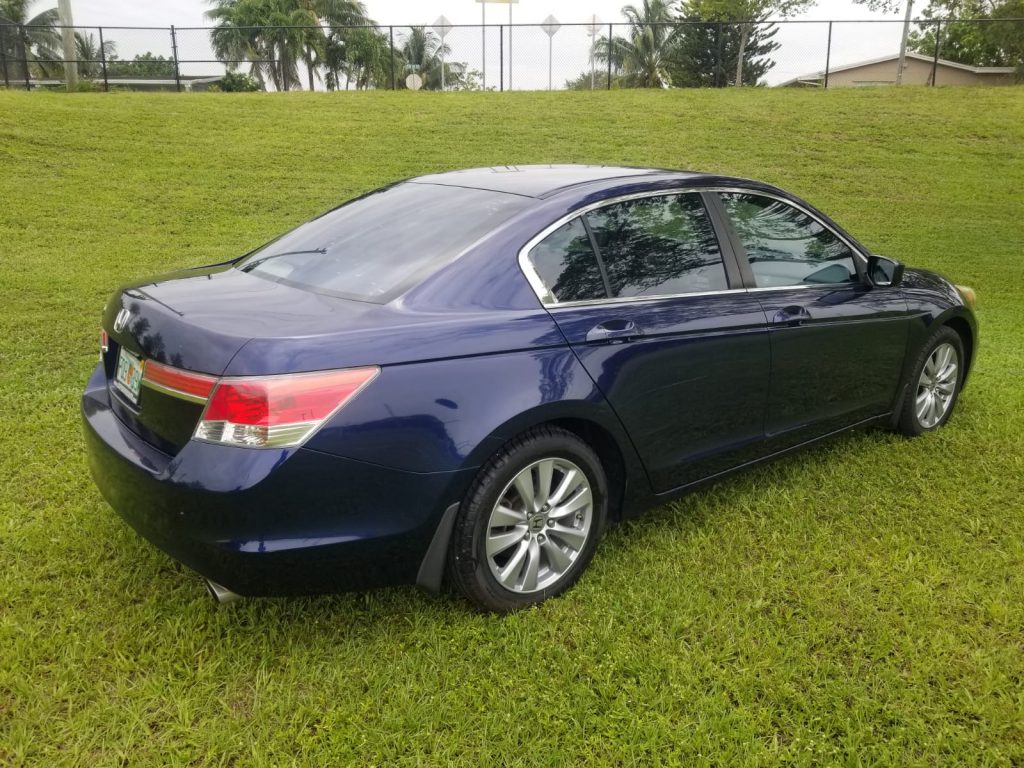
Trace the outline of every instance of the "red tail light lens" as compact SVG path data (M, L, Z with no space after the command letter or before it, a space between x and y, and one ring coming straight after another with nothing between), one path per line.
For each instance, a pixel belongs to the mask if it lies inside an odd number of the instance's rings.
M149 359L145 364L143 376L143 384L163 392L196 402L205 402L216 385L217 381L216 377L186 371L161 364Z
M284 447L298 445L308 438L324 421L347 403L379 374L378 366L303 374L222 379L213 391L194 436L197 440L251 447Z
M109 338L107 332L101 328L100 331L100 361L103 362L103 356L108 352L109 348Z

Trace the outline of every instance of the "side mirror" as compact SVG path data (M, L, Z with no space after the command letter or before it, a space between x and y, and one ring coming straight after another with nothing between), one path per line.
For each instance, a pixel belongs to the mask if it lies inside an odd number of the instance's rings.
M867 276L870 283L875 286L882 287L897 287L901 282L904 275L904 264L883 256L873 255L868 257L867 270Z

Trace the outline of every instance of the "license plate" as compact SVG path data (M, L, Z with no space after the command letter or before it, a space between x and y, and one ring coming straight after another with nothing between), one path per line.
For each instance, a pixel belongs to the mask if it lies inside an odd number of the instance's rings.
M134 404L138 402L143 374L144 360L121 347L114 379L115 387Z

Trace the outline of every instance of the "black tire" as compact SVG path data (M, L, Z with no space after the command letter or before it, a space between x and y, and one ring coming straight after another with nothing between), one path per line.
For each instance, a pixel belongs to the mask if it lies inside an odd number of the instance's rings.
M940 326L922 348L905 384L903 400L896 425L897 431L909 437L914 437L940 428L948 421L956 405L963 383L965 372L965 357L962 339L956 331L947 326ZM957 369L954 388L948 404L937 422L930 424L923 423L918 413L918 397L922 391L922 374L927 363L935 350L945 344L951 345L955 352Z
M606 524L608 499L606 476L596 453L573 433L557 427L541 426L528 431L510 441L481 468L461 505L454 527L449 553L448 568L450 582L479 609L500 613L507 613L537 604L570 588L578 579L592 558ZM587 536L572 562L550 586L530 592L518 592L501 584L492 571L485 547L492 513L503 495L509 492L514 479L526 468L548 459L569 461L582 471L590 487L589 526ZM539 528L536 537L543 541L546 528Z

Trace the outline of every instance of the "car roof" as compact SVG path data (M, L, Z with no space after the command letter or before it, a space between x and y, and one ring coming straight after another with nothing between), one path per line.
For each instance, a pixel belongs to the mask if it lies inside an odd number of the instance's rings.
M431 184L472 188L507 193L536 198L544 198L571 188L595 183L644 177L651 180L665 178L692 179L702 177L706 174L649 168L597 165L514 165L460 170L423 176L409 179L408 183Z

